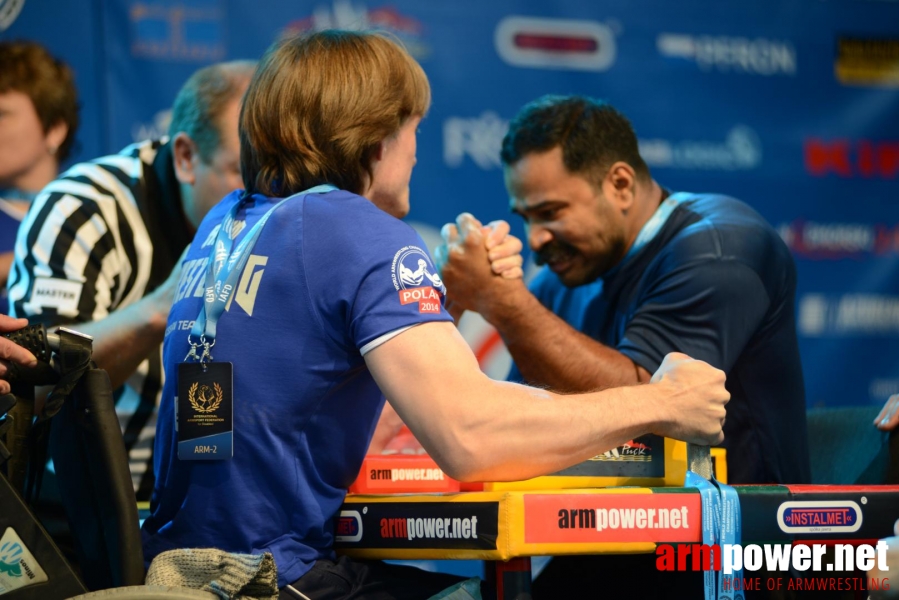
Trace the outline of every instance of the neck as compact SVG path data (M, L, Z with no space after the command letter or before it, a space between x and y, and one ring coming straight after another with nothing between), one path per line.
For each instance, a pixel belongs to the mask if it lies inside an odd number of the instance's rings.
M659 207L665 196L664 191L655 180L650 180L648 184L642 184L638 185L633 209L633 214L628 231L628 249L632 246L637 236L643 227L656 211Z
M5 186L18 189L25 192L36 193L41 191L44 187L55 179L58 173L58 161L51 155L48 154L40 160L25 172L18 175L10 180Z
M196 233L202 218L196 214L196 207L193 196L193 189L190 185L183 183L179 183L180 193L180 206L182 215L185 223L192 234Z

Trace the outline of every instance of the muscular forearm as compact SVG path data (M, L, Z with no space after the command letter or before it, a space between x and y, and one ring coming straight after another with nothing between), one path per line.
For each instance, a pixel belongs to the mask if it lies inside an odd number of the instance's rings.
M454 327L446 323L431 323L411 328L365 355L366 362L381 390L390 398L392 405L432 457L450 476L465 480L518 480L557 471L613 448L637 436L648 432L690 441L721 442L720 425L726 393L723 373L692 360L690 368L700 370L700 385L684 386L685 379L661 376L656 383L611 389L582 395L563 396L547 391L489 379L479 370L475 357Z
M554 390L574 392L594 390L648 381L649 373L617 350L604 345L577 331L542 305L523 285L521 291L508 297L505 305L483 316L497 328L519 369L529 383L549 387Z
M94 337L93 348L93 358L99 367L107 371L114 389L123 384L135 371L141 362L157 349L162 342L167 320L167 312L159 309L151 295L136 303L116 311L103 319L93 322L72 325L71 328Z
M467 419L462 428L466 442L455 444L471 450L460 455L456 450L442 460L458 462L467 479L478 481L522 480L554 472L593 457L645 433L664 430L664 419L654 398L656 391L649 386L632 386L597 392L584 396L561 396L532 388L499 382L491 382L481 395L481 402L473 402L464 415L458 417ZM475 406L490 406L492 410L478 410Z

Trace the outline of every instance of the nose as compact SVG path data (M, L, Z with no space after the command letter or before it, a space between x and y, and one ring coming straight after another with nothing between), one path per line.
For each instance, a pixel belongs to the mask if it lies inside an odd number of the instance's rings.
M526 228L527 237L530 249L535 252L538 251L547 243L552 240L552 235L550 231L539 225L534 225L528 224Z

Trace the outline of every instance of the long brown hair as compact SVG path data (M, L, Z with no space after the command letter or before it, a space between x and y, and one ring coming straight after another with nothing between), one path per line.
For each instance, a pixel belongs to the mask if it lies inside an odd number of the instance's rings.
M407 117L425 114L430 104L430 86L422 68L397 42L381 34L332 30L294 37L275 44L264 56L246 94L240 121L241 168L246 190L251 193L285 197L321 183L329 183L348 191L360 193L371 174L371 160L380 142L397 132Z

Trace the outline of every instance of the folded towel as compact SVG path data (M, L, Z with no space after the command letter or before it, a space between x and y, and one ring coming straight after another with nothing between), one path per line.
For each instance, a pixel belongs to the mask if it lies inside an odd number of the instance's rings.
M272 555L268 552L260 555L236 554L212 548L200 549L178 549L165 552L157 556L151 563L146 580L147 585L181 586L211 592L223 600L277 600L279 593L277 582L277 569Z

